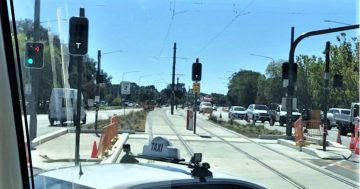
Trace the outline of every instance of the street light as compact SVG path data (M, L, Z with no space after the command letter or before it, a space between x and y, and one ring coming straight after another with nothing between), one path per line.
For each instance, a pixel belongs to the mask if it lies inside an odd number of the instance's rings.
M100 102L100 81L99 81L101 77L102 77L100 72L101 70L101 57L104 55L114 53L123 52L122 50L118 50L104 53L101 53L101 50L98 50L98 59L97 76L96 75L97 83L97 90L98 102L96 106L95 119L95 126L94 124L95 130L95 135L99 137L98 133L97 132L97 124L98 114Z
M327 22L340 24L350 26L351 24L346 23L332 20L324 20L324 22Z
M273 61L271 62L275 62L273 58L271 57L262 55L256 54L251 53L250 55L252 56L256 56L270 59Z

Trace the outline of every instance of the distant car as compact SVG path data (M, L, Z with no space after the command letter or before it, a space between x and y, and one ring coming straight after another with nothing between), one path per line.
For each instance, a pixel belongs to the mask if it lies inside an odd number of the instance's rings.
M199 112L202 113L212 113L213 110L211 102L201 102L199 108Z
M284 126L282 125L286 124L287 112L285 107L282 107L282 105L278 105L278 107L276 109L276 117L275 121L279 122L280 126ZM301 116L301 113L296 109L295 108L292 112L292 121L296 122L295 121Z
M228 117L230 119L245 119L246 111L246 109L244 107L240 106L231 106L229 110Z
M269 109L268 108L266 105L263 105L251 104L246 111L246 119L247 121L251 121L251 120L255 122L257 121L261 121L263 124L265 121L269 121L270 123L270 116L268 112Z
M342 109L340 108L330 108L327 113L326 125L328 125L327 129L330 130L333 128L331 127L337 127L337 123L335 118L334 115L336 114L340 114ZM322 111L321 114L321 118L323 121L324 116Z
M212 111L217 111L217 106L214 104L212 108L214 110Z

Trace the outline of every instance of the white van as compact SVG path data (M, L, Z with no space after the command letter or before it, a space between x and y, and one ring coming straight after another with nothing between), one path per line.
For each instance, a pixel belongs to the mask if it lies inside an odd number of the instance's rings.
M53 126L55 121L60 121L61 125L62 125L67 121L74 121L76 117L77 109L77 101L76 103L77 95L77 89L65 88L53 88L50 99L49 108L49 121L51 126ZM87 123L86 122L86 113L82 103L81 112L81 116L80 118L83 124ZM81 98L83 102L83 97L81 94Z

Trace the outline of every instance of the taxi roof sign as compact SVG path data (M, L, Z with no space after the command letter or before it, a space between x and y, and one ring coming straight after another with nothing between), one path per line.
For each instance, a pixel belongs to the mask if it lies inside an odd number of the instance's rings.
M169 159L180 159L179 154L179 150L171 144L169 140L163 137L157 136L159 137L156 137L151 141L149 145L144 145L143 150L143 155L153 157Z

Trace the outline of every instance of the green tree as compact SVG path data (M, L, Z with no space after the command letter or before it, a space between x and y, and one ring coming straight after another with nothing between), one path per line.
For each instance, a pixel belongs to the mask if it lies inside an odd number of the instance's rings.
M282 85L282 63L287 62L284 60L280 60L273 62L269 63L266 69L265 76L266 76L266 80L262 83L261 90L264 94L263 95L265 96L268 103L280 103L283 96L284 98L285 94L285 90Z
M348 108L352 102L359 102L359 38L352 38L351 41L348 41L345 33L341 33L340 36L337 36L337 40L339 44L331 44L330 53L330 72L332 76L338 74L343 76L343 88L336 88L332 87L332 78L330 81L329 107L344 107Z
M240 71L234 74L233 75L230 80L228 88L229 88L228 93L227 95L232 105L239 105L248 106L248 105L256 102L256 99L258 95L258 82L261 76L262 77L263 77L260 73L246 70L240 70Z

